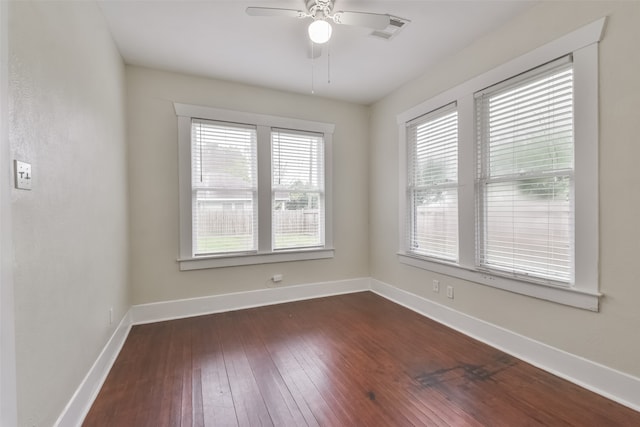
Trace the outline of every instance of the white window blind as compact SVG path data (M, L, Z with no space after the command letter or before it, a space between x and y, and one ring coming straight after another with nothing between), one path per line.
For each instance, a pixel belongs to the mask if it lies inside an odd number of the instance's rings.
M320 247L324 245L325 206L324 199L324 139L322 134L276 129L272 129L271 137L272 152L272 244L274 249L284 249L310 247Z
M477 221L478 267L513 276L568 284L573 281L573 257L574 209L573 196L574 174L573 97L573 70L570 55L482 91L476 94L476 110L478 137L478 217Z
M455 103L447 106L407 123L407 149L408 159L407 194L408 210L407 239L409 251L414 254L456 262L458 255L458 117Z
M256 130L254 126L196 119L192 119L191 140L192 189L193 251L194 255L201 255L238 252L251 252L257 250L257 163Z

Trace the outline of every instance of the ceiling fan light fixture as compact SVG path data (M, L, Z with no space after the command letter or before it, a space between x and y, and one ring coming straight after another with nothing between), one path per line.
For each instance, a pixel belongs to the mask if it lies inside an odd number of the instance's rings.
M329 41L330 37L331 39L332 29L330 23L323 19L314 20L309 26L308 29L309 38L315 43L318 44L323 44Z

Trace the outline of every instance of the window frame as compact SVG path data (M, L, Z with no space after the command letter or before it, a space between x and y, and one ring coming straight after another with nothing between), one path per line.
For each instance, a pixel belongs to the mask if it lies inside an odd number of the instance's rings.
M598 170L598 43L602 38L606 17L582 27L566 35L442 93L398 115L399 139L399 245L398 258L401 263L426 270L533 297L593 311L599 311L599 300L602 295L599 291ZM475 93L567 55L573 55L574 79L575 196L575 281L568 286L505 277L478 269L476 255L476 200L477 142L475 107ZM407 169L406 124L415 118L454 102L458 105L458 182L460 186L458 209L459 259L457 263L432 260L412 253L407 246L406 231L406 199Z
M575 269L573 221L575 208L573 193L573 188L575 183L573 153L575 146L575 138L573 138L574 112L573 57L568 55L477 92L475 96L476 100L476 124L478 131L476 138L478 156L476 186L477 213L476 222L477 238L476 242L477 254L476 264L477 268L492 274L562 286L569 286L574 283ZM488 187L498 183L503 184L520 182L521 179L549 178L550 177L563 177L569 185L567 202L570 207L569 250L572 255L568 266L567 279L563 280L556 276L531 269L519 269L515 266L507 267L508 263L493 262L490 258L489 242L496 244L489 236L490 218L488 211L491 195ZM552 74L566 73L567 69L571 69L571 140L572 160L570 165L560 168L529 171L525 173L521 171L505 173L493 171L490 164L492 160L491 140L489 134L491 115L490 99L494 96L504 95L505 91L518 90L534 81L538 82ZM516 200L523 202L527 199L523 197ZM516 215L510 218L516 220ZM515 245L512 249L519 247Z
M179 229L180 242L178 260L180 270L189 270L283 262L332 258L334 254L332 231L332 138L335 127L333 124L275 116L178 103L173 103L178 122ZM245 124L255 126L257 131L258 221L258 249L254 252L193 256L192 222L191 119L200 119ZM271 132L273 128L288 129L305 132L320 133L324 135L324 177L325 205L324 246L320 247L272 250L271 181L272 176L271 153Z
M200 177L207 174L203 170L208 169L205 165L205 160L202 156L203 151L203 144L208 143L202 139L194 136L194 131L198 134L207 134L207 126L209 135L223 128L228 131L232 130L236 132L248 131L250 134L248 143L252 161L247 171L252 178L250 188L239 188L231 189L227 187L217 187L218 181L206 185L202 182L197 186L197 178L191 182L192 211L192 252L195 258L205 256L236 255L247 254L255 252L258 244L258 237L256 233L252 233L251 239L246 239L251 242L251 248L244 248L233 250L226 250L207 252L198 252L197 231L193 231L199 218L197 208L199 199L198 193L217 192L227 194L228 198L230 193L251 193L251 206L252 228L257 230L258 212L257 144L257 130L255 126L251 125L192 118L190 130L191 144L191 161L190 166L192 175L200 162ZM193 145L196 141L200 142L199 148ZM219 141L226 145L226 141ZM234 148L238 147L237 143Z
M318 138L322 141L317 143L320 146L314 151L319 159L311 169L315 171L315 177L317 181L317 185L313 189L299 190L295 191L299 193L317 195L318 223L318 228L317 228L320 244L314 245L294 245L277 247L277 238L276 227L272 227L272 245L274 252L309 249L324 246L325 238L325 223L324 219L326 214L325 203L325 191L324 184L325 180L324 159L324 155L320 158L319 153L323 152L325 143L323 134L314 132L277 128L272 128L271 137L271 167L273 172L276 168L276 162L274 158L275 151L273 145L282 134L285 138L309 138L311 139ZM272 175L271 184L271 213L272 221L276 219L276 209L274 209L277 193L282 192L292 193L291 189L280 188L275 182L275 176ZM280 141L280 153L282 153L282 147L287 145ZM310 145L309 156L313 157ZM278 166L283 166L278 161Z
M458 256L458 242L459 244L457 225L455 235L455 254L453 259L447 257L441 252L427 251L431 253L419 253L423 251L413 249L417 247L415 243L417 231L416 220L417 207L415 203L415 195L417 191L430 190L440 188L447 190L453 189L456 194L456 204L458 199L458 193L460 189L458 178L457 161L458 150L457 129L458 125L457 106L455 102L444 106L412 120L406 124L406 131L411 129L411 136L407 135L407 169L406 173L407 181L406 193L407 199L406 231L407 245L410 251L429 259L440 260L448 262L457 262ZM417 128L423 125L431 124L454 113L455 115L455 122L456 134L455 146L456 158L455 165L456 169L455 174L455 180L450 182L433 184L415 184L415 169L417 161L417 154L419 143L418 139L413 137L414 129L417 133ZM457 222L457 204L455 216ZM411 148L408 143L411 139Z

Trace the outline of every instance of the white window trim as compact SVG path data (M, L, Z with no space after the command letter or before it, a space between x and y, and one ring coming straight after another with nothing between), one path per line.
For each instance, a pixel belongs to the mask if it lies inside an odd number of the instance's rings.
M332 136L335 126L331 124L269 115L241 112L202 106L174 103L174 107L178 120L178 143L180 242L178 261L182 270L189 270L294 261L332 258L334 254L332 231ZM257 252L230 255L226 254L193 257L192 250L191 150L191 118L204 119L256 125L258 140L258 212L271 212L271 171L270 134L271 128L279 128L324 133L325 161L325 243L324 248L307 248L291 250L271 250L271 214L259 215L258 220L259 246Z
M441 107L435 110L414 119L408 122L404 125L405 130L411 128L417 123L419 126L426 123L430 123L435 116L437 119L451 113L456 113L456 129L458 125L457 114L457 106L455 102ZM415 230L412 230L413 224L415 224L414 219L410 218L415 214L416 207L412 206L414 202L411 200L413 191L410 191L410 183L406 190L406 195L410 196L405 207L410 211L405 220L409 220L405 225L405 236L406 242L410 247L413 234ZM457 195L460 190L458 178L458 171L456 171L456 179L454 183L439 184L438 188L449 189L454 189ZM443 262L454 262L453 259L442 256L436 258ZM458 153L458 140L455 141L456 151L456 156ZM456 248L455 259L458 257L459 248ZM458 246L459 240L456 233L456 247ZM407 165L407 172L411 167ZM417 255L428 257L430 255ZM415 144L419 143L416 139ZM435 188L433 185L429 188ZM406 171L404 176L407 176ZM456 167L458 166L456 161Z
M599 291L598 164L598 43L602 37L607 17L598 20L438 95L398 115L399 137L399 261L404 264L501 289L567 305L594 311L599 311L599 300L602 295ZM568 54L573 54L574 70L574 94L575 140L579 142L575 147L575 213L575 284L569 287L549 285L517 280L489 274L477 270L475 266L475 194L476 146L474 93ZM409 253L406 246L405 234L406 200L406 123L413 119L455 101L458 105L459 153L459 263L438 262Z

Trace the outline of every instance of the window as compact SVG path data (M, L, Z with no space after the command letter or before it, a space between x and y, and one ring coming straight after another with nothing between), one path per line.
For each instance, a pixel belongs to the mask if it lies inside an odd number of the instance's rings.
M194 119L191 126L192 188L193 253L196 257L202 255L257 251L257 142L255 126L250 126Z
M178 104L174 104L178 116L179 134L180 220L180 268L184 270L299 260L326 258L333 256L330 209L331 201L331 144L333 125L321 123Z
M407 125L408 177L407 197L408 203L408 224L407 228L410 251L424 256L453 261L457 261L458 214L457 209L457 155L458 147L457 112L454 104L443 108L412 121Z
M398 116L400 135L400 178L403 189L400 196L401 234L399 260L403 263L435 272L539 298L596 311L599 305L598 262L598 45L605 22L604 18L447 91Z
M478 164L478 266L504 274L567 284L573 282L573 220L574 214L573 191L574 179L573 92L573 64L569 56L477 93L476 98L479 155Z
M275 129L271 132L272 142L272 159L273 181L272 185L273 237L274 249L286 249L323 246L324 242L324 139L322 135Z

